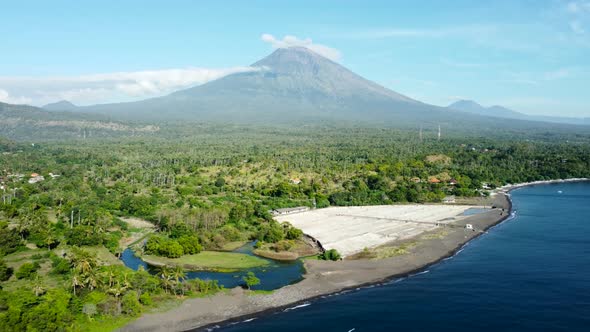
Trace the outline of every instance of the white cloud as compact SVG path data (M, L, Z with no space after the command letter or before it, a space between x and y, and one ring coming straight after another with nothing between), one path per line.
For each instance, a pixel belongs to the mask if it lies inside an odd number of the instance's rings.
M296 36L288 35L284 36L283 39L278 39L274 36L270 34L266 33L261 35L261 38L263 41L271 44L273 48L285 48L292 47L296 46L305 47L329 59L334 61L338 61L341 57L341 53L336 49L321 44L313 43L312 39L308 38L304 39L300 39Z
M12 97L6 90L2 89L0 89L0 102L2 102L12 104L27 104L31 102L31 99L24 97Z
M118 102L161 96L177 90L205 83L234 73L254 71L260 69L249 67L233 67L218 69L196 68L172 69L130 72L121 72L75 76L31 77L0 77L0 100L11 103L27 103L37 105L41 105L64 99L80 105L86 105L99 103ZM17 99L11 95L21 95Z

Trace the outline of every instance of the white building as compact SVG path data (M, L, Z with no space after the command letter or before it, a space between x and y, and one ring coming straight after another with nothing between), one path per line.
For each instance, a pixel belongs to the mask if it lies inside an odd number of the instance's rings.
M283 208L275 209L270 211L273 216L285 215L290 214L304 212L309 210L309 207L305 206L299 206L301 207L287 208Z
M28 183L31 184L37 183L45 180L43 176L36 173L32 173L30 179L29 177Z

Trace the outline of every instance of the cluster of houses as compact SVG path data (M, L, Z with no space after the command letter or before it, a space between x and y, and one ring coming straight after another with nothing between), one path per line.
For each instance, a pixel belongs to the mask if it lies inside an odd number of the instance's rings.
M14 182L15 181L19 181L23 180L26 176L25 175L20 173L15 173L17 174L9 174L5 177L0 177L0 184L3 186L0 189L5 189L6 184L10 181ZM33 184L41 182L45 180L44 176L37 173L31 173L28 178L27 182L30 184ZM52 173L47 174L53 179L54 179L61 176L60 175Z
M441 180L434 176L430 176L427 182L431 184L439 184L443 182ZM458 183L458 181L456 179L452 178L447 182L448 185L453 186L457 185ZM414 177L409 180L415 183L420 183L423 181L418 177Z
M29 178L28 183L31 184L37 183L45 180L44 176L40 175L37 173L32 173Z

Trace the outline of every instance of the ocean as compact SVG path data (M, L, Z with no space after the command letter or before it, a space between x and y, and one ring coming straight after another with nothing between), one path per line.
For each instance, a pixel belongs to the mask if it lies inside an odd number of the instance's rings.
M215 331L282 331L341 331L345 332L380 331L590 331L590 182L541 185L521 188L511 192L515 215L469 243L454 256L409 277L393 280L384 284L351 291L314 300L297 307L273 313L266 313L245 322L219 325Z

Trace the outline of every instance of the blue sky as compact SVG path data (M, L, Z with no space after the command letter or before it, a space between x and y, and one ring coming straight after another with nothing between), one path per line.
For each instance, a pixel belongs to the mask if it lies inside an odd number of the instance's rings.
M2 36L2 50L0 54L0 101L39 105L64 98L83 104L142 99L211 80L236 71L248 70L247 66L268 54L275 48L291 45L305 45L332 58L357 73L396 91L428 103L446 105L458 99L473 99L485 105L499 104L527 113L590 117L590 0L560 1L305 1L22 1L3 2L0 13L0 32Z

